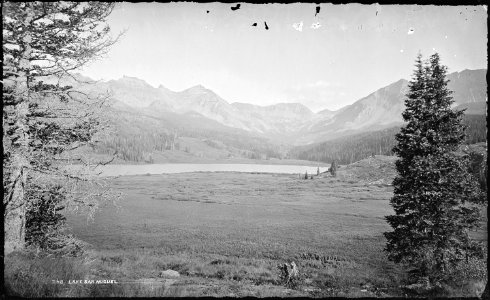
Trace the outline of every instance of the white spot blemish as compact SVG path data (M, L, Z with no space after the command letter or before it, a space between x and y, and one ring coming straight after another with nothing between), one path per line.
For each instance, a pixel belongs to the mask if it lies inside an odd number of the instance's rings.
M436 49L434 48L431 49L434 51L436 51Z
M302 31L303 23L302 21L298 23L295 23L292 25L294 29L295 29L301 32Z
M321 25L319 22L318 22L314 23L311 25L312 30L313 29L317 29L322 26Z
M414 34L415 30L414 32L414 28L411 28L409 29L407 34L409 35Z
M401 49L400 52L403 53L404 51L405 50Z

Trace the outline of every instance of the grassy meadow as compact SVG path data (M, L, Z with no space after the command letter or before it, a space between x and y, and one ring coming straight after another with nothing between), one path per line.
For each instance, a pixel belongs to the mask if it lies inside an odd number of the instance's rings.
M65 296L242 296L270 297L298 296L321 297L364 297L405 296L407 292L399 287L406 283L406 275L400 267L388 261L383 250L385 243L383 232L391 230L383 218L393 213L389 203L393 190L391 182L393 158L379 156L356 165L342 166L336 178L324 173L309 180L299 179L297 175L232 173L188 173L160 175L123 176L112 179L112 187L126 194L117 207L107 206L97 212L93 221L81 215L68 215L68 224L76 237L90 244L90 249L83 258L68 258L61 260L49 257L37 258L35 253L29 253L18 259L6 260L9 266L10 290L16 290L28 283L32 285L30 296L48 295ZM277 265L294 260L300 272L300 279L286 286L281 280ZM116 280L118 284L65 284L70 279L101 279ZM460 287L455 289L452 295L468 295L484 289L479 282L474 288ZM160 272L168 269L178 271L181 277L171 278L160 277ZM28 274L46 274L42 282L31 279ZM486 229L476 233L479 239L486 239ZM50 283L54 280L64 280L63 284ZM27 261L36 261L28 266L21 263ZM377 168L376 174L368 173ZM27 267L31 271L22 273Z

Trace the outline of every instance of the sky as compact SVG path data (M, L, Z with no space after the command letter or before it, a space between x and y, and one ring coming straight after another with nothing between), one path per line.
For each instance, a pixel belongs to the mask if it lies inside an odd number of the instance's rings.
M441 55L442 63L448 66L450 72L487 68L487 6L475 6L366 5L356 4L337 5L320 4L320 12L316 14L316 4L252 4L242 3L239 9L231 10L233 4L184 2L180 3L119 3L107 20L113 35L126 30L121 39L111 47L107 55L82 69L81 73L97 80L119 79L125 75L142 79L155 87L162 85L171 90L180 91L199 84L215 92L229 103L238 102L266 105L284 102L300 102L316 112L325 109L336 110L402 78L410 79L414 68L414 61L419 51L425 59L436 51Z

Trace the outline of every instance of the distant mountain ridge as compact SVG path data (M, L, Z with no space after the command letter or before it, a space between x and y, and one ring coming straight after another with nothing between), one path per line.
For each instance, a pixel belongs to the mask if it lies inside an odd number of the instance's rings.
M147 114L157 118L174 114L177 121L180 115L183 123L190 113L198 114L222 125L258 134L265 137L296 145L315 143L347 135L387 128L402 123L401 113L404 109L404 101L409 81L401 79L366 96L336 111L325 110L315 113L301 103L281 103L265 106L237 102L229 103L211 90L198 85L176 93L161 85L157 89L137 77L124 76L117 80L98 82L90 89L100 91L109 91L114 107ZM456 108L468 108L467 114L486 114L486 69L468 70L448 74L449 89L454 91L453 96Z
M269 133L278 134L296 131L315 114L310 109L300 103L283 103L267 106L260 106L243 103L229 103L211 90L199 85L177 92L172 91L161 85L156 89L142 80L133 77L125 76L120 79L97 83L97 88L110 91L114 105L119 106L126 105L154 115L161 113L170 113L183 114L193 112L230 127L241 129L262 134Z
M402 79L382 88L359 100L338 110L336 114L322 118L313 121L294 138L294 144L298 145L314 143L320 141L324 141L348 135L387 128L403 123L401 114L405 108L404 102L406 93L408 92L408 80ZM447 88L453 92L454 105L456 109L468 108L466 114L472 114L485 115L487 96L486 69L480 69L478 70L466 70L448 74L447 78L449 81Z

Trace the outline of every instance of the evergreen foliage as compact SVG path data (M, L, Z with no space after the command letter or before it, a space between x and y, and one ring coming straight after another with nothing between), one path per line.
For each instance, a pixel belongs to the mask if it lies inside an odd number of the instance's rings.
M106 98L99 95L93 95L73 87L72 83L78 83L82 81L70 73L106 53L107 49L117 40L109 37L109 27L104 23L115 5L111 3L87 2L4 2L2 9L3 37L3 147L4 151L3 162L4 194L3 207L5 211L5 252L9 253L25 246L26 222L26 207L30 205L28 188L37 186L31 181L44 178L87 181L86 177L78 176L63 169L65 164L82 159L71 156L72 151L84 145L93 145L96 141L96 133L103 129L102 114ZM90 201L70 198L79 205L98 200L94 197L84 197Z
M470 161L469 171L474 177L478 181L480 188L482 192L483 201L486 201L487 183L487 167L488 169L487 161L487 157L486 148L483 153L483 151L473 150L470 149L463 152L468 153Z
M66 229L65 222L66 219L62 212L65 207L67 193L63 185L48 183L48 185L30 181L31 186L26 189L27 206L26 209L26 246L36 248L47 252L51 254L57 254L75 256L82 254L84 249L84 243L76 239L70 234L65 233Z
M396 143L395 136L400 130L399 126L375 131L356 134L306 146L294 147L290 152L290 156L293 158L314 161L324 162L328 163L335 159L341 164L349 164L369 157L373 155L394 155L392 150ZM463 123L467 126L465 144L473 144L486 141L486 117L483 115L463 115Z
M387 129L357 134L311 145L296 147L290 150L290 157L305 160L324 162L328 163L335 160L342 164L349 164L361 160L370 156L374 153L378 155L392 155L392 148L395 142L394 136L399 130L399 126Z
M63 226L66 218L59 212L64 209L63 203L64 197L62 187L59 185L52 186L48 189L38 185L30 187L26 196L30 199L28 208L26 214L26 241L27 245L34 245L44 249L50 248L49 241L49 236L54 233L58 232Z
M337 165L337 163L335 159L331 164L331 165L330 169L329 169L332 176L336 177Z
M476 181L468 171L469 162L468 155L455 153L465 139L465 127L462 123L463 111L453 111L450 106L453 102L446 78L447 67L441 65L439 55L434 53L427 62L422 62L421 54L417 57L415 74L410 82L403 117L407 123L396 136L397 143L393 150L400 159L396 162L397 176L393 181L394 195L390 202L396 214L385 218L394 231L385 233L387 240L386 250L391 261L407 264L418 277L428 277L432 283L447 279L452 270L461 262L469 257L482 257L482 245L470 238L468 231L479 227L480 213L478 205L481 201L481 193Z
M465 144L473 144L487 141L487 124L485 115L474 115L466 114L463 118L463 122L466 127L466 133Z

